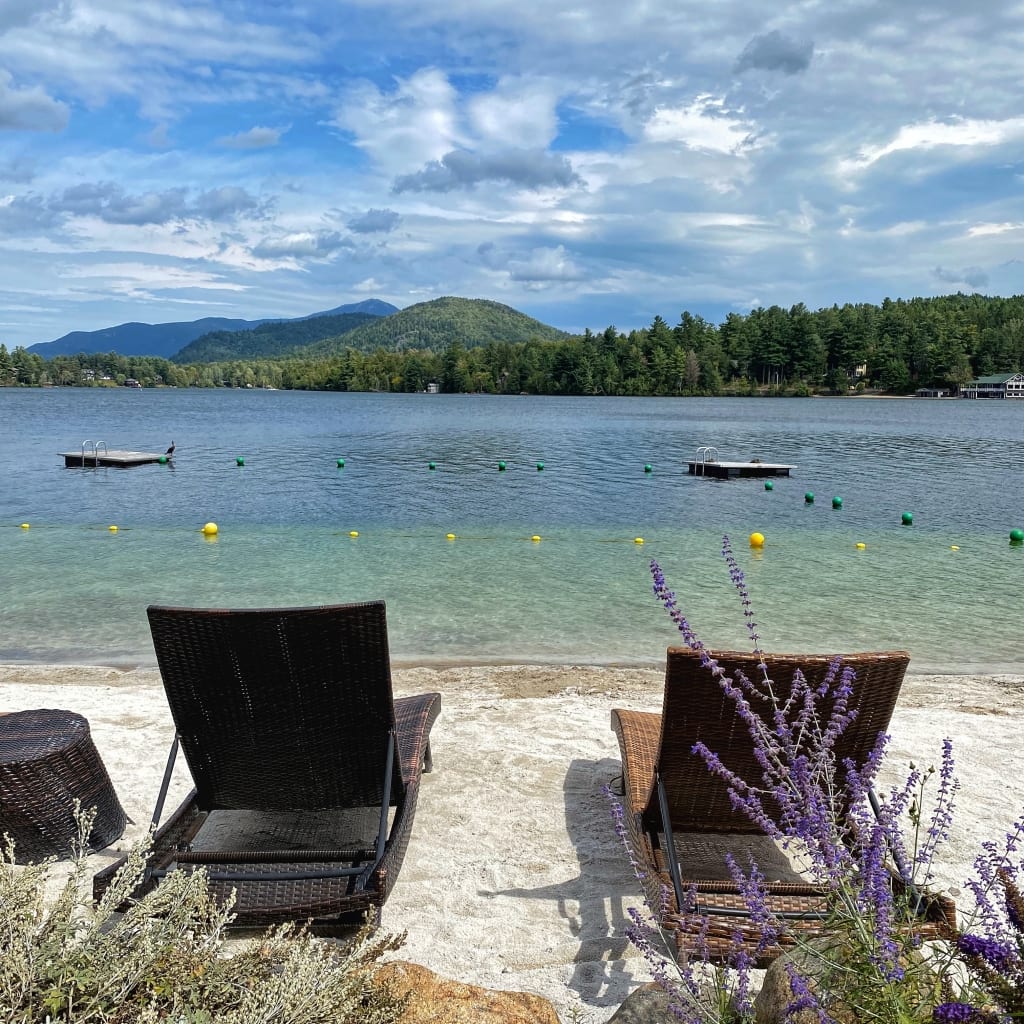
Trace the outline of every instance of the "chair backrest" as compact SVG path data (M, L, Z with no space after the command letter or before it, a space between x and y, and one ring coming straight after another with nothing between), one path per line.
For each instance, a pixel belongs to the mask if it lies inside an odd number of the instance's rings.
M734 701L723 692L716 678L701 663L700 653L687 648L668 648L660 745L656 766L665 787L672 826L675 831L756 832L760 829L741 811L733 810L725 782L709 771L703 759L691 750L699 739L737 775L752 785L763 785L763 772L753 754L753 744L746 725L739 719ZM842 732L834 748L838 763L848 758L862 767L881 732L887 729L910 658L906 651L843 654L841 667L855 670L851 707L858 709L857 718ZM764 655L773 691L784 699L790 692L797 668L812 685L822 683L836 655ZM733 652L710 652L730 677L739 671L763 690L764 678L757 655ZM648 824L659 820L657 798L652 789L644 816ZM771 721L769 709L752 699L753 708Z
M205 809L290 809L349 808L382 803L388 737L395 724L384 602L303 608L236 610L152 607L147 608L156 654L173 719L196 786L199 806ZM394 804L404 792L396 743L390 801Z

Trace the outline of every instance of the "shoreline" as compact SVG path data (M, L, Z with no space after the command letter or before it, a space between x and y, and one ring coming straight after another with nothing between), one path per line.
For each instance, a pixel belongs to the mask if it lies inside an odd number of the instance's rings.
M557 670L606 670L630 672L664 671L664 655L656 659L642 660L552 659L463 658L413 659L391 658L390 665L393 673L424 669L442 672L457 669L500 670L514 668ZM74 670L89 674L108 672L125 674L149 672L158 673L156 659L134 658L88 661L77 660L0 658L0 685L5 671L18 671L61 674ZM1021 674L1016 665L1000 662L988 666L975 663L957 664L943 668L928 664L916 668L913 658L906 672L907 676L947 677L1014 678Z
M609 723L612 707L660 710L664 667L508 665L403 668L393 670L395 695L437 690L442 694L442 711L431 734L435 770L424 776L410 846L383 915L384 930L407 933L405 944L392 958L417 962L442 975L486 988L530 992L550 999L564 1023L580 1013L592 1024L606 1022L629 993L650 978L645 964L624 936L630 908L641 906L641 890L613 828L609 801L601 790L619 775L619 751ZM891 745L877 783L883 791L905 779L908 763L938 764L943 737L952 737L962 787L949 840L937 860L936 883L965 907L964 884L981 841L999 838L1019 815L1024 799L1024 779L1006 770L1015 763L1024 716L1024 673L953 675L908 674L890 726ZM132 821L121 840L88 859L97 871L146 832L173 730L157 668L124 671L107 667L2 663L0 667L0 711L59 706L83 714L119 797ZM191 786L188 772L178 765L166 806L174 808Z

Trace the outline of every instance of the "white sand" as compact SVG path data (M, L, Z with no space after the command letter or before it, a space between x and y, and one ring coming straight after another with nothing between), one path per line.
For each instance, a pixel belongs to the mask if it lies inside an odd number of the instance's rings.
M618 774L618 748L609 726L609 709L618 706L660 710L662 675L658 670L566 667L406 668L395 673L396 694L436 690L443 694L442 713L432 733L435 772L425 776L410 849L382 919L387 930L409 932L402 956L455 979L494 988L529 991L550 999L565 1022L575 1007L593 1024L603 1022L648 973L622 934L627 907L638 902L639 889L613 831L602 787ZM942 855L940 884L956 894L983 839L1000 837L1024 804L1024 760L1019 752L1024 704L1024 676L931 676L908 676L890 728L894 740L881 783L893 784L905 774L907 761L937 764L943 736L953 738L962 790L953 836ZM84 714L124 807L133 821L121 842L93 858L98 869L146 830L173 731L156 670L123 671L94 667L0 665L0 710L61 707ZM190 786L186 772L179 770L168 806L174 807Z

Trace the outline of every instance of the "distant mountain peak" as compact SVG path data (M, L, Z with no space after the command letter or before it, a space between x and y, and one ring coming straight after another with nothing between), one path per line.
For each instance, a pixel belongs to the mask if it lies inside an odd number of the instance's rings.
M383 317L399 311L399 307L377 299L368 299L296 318L267 318L256 320L208 317L193 321L152 324L140 322L131 322L92 331L73 331L53 341L38 343L29 347L32 352L48 359L54 356L113 351L125 356L150 356L170 358L199 337L214 332L232 332L252 330L266 323L295 321L348 314L364 314L374 317Z

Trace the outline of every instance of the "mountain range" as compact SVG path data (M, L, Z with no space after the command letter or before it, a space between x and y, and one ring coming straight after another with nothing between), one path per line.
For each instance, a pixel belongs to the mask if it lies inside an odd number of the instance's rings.
M60 355L88 354L113 351L123 355L154 356L169 359L196 339L213 332L249 331L268 323L294 323L298 321L349 314L365 314L375 318L398 312L398 307L377 299L370 299L293 319L271 318L252 320L208 317L189 322L178 322L154 324L132 322L88 332L78 331L71 332L53 341L30 345L30 351L47 359Z
M246 321L209 317L187 323L150 324L132 323L91 332L73 332L55 341L32 346L31 351L45 357L114 351L122 355L157 356L181 364L295 357L327 357L351 348L359 351L421 349L438 351L454 344L469 348L490 342L515 343L536 339L546 341L565 340L569 335L505 305L490 300L443 297L401 309L376 298L295 319Z

